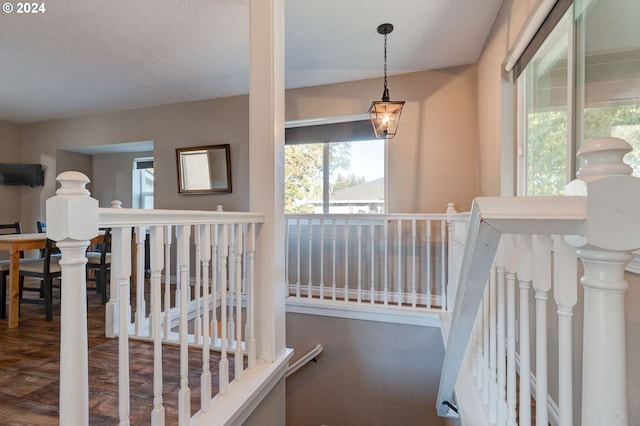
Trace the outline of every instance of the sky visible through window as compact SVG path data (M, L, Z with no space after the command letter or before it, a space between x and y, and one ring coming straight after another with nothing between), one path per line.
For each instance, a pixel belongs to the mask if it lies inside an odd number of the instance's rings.
M350 170L355 176L361 176L365 178L365 181L370 181L384 177L384 167L381 168L377 166L381 164L384 166L384 143L366 142L351 143L351 156L352 160Z

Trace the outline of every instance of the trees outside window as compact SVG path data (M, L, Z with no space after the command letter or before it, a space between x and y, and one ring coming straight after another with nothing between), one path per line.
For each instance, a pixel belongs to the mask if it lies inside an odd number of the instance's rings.
M340 213L384 213L384 140L378 140L350 142L308 143L285 146L285 213L315 213L319 214Z

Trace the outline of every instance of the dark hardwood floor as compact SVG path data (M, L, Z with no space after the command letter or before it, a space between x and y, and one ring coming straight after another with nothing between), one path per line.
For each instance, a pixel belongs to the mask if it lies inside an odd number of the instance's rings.
M44 305L21 303L20 328L8 330L6 319L0 319L0 425L58 425L58 416L60 309L59 290L54 288L54 321L45 322ZM118 423L118 339L107 339L104 335L104 308L100 301L100 295L88 290L89 401L91 425L114 425ZM148 425L153 404L153 380L152 371L153 353L151 344L130 340L130 419L132 425ZM163 352L163 401L167 425L177 424L177 396L179 388L179 347L165 346ZM189 387L191 391L191 405L193 414L200 405L199 385L202 361L201 351L189 350ZM211 352L212 394L216 395L218 388L218 368L219 354ZM230 368L230 381L233 377L234 360L232 356L229 360ZM34 294L27 297L38 297Z

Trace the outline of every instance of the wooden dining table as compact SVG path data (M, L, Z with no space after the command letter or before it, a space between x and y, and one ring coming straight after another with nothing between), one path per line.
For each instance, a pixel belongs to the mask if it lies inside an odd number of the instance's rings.
M10 266L9 275L7 322L8 328L15 328L19 326L19 260L21 251L41 249L45 248L47 237L45 233L27 233L23 234L10 234L0 235L0 251L9 251ZM100 232L100 235L93 239L90 243L95 243L99 242L104 234Z
M47 235L43 233L29 233L27 234L14 234L0 235L0 250L9 252L10 265L8 289L8 299L7 322L8 328L16 328L19 324L19 266L20 252L26 250L32 250L45 248Z

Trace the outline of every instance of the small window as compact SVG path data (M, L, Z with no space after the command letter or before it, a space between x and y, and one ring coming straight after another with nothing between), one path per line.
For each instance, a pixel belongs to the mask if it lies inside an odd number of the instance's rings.
M132 194L132 204L133 208L150 209L154 209L154 175L153 158L135 158L133 165Z

